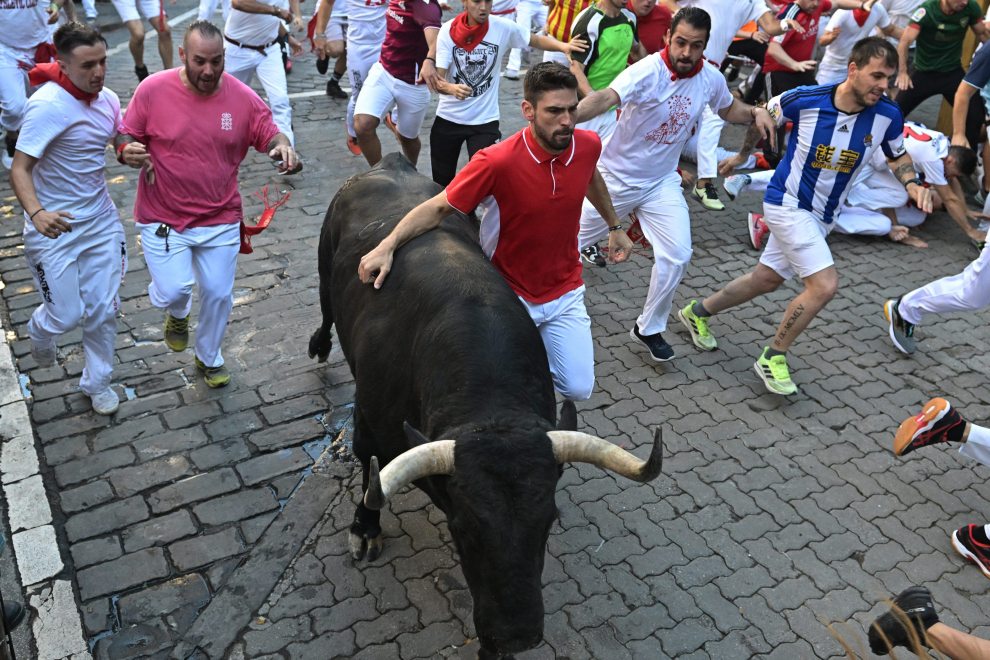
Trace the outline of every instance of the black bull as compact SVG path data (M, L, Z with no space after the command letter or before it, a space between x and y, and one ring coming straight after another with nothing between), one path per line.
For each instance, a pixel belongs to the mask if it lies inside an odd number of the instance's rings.
M338 339L356 382L353 451L362 464L364 500L358 506L350 532L352 557L375 559L383 549L379 510L394 491L413 480L445 514L474 602L474 619L484 658L531 649L542 640L544 612L540 585L547 539L557 513L553 495L565 461L592 462L642 482L659 476L662 452L658 433L650 459L643 462L602 440L581 434L555 431L555 396L546 352L538 331L521 302L481 251L475 218L449 215L438 228L410 241L396 252L392 268L380 291L360 282L357 274L360 258L380 243L410 209L437 194L442 188L417 172L405 158L393 153L371 170L350 178L331 202L322 229L319 250L320 297L324 323L310 340L309 353L325 360L332 346L331 325L336 325ZM560 427L575 432L577 422L573 404L565 404Z

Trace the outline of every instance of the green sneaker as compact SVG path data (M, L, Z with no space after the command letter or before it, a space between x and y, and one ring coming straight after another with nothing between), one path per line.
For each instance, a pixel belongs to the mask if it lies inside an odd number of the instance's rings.
M765 347L764 351L754 365L756 371L771 393L787 395L798 393L798 387L791 381L785 355L778 355L768 359L765 355L769 347Z
M227 386L230 383L231 377L225 366L221 365L217 367L208 367L197 358L195 358L195 364L198 369L204 373L204 379L207 385L212 388L218 388Z
M696 301L692 300L684 309L678 311L678 316L681 322L688 330L696 347L705 351L713 351L717 346L717 342L710 334L708 327L708 321L710 317L700 317L694 314L692 310Z
M189 316L182 318L176 318L167 312L167 316L164 328L164 339L167 346L172 350L176 352L182 352L188 347L189 339L189 333L188 328L189 320Z

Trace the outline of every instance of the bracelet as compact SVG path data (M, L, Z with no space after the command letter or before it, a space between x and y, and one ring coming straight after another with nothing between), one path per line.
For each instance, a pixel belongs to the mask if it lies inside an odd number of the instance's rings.
M326 34L315 34L313 37L314 41L317 39L322 38L326 39Z
M42 208L40 208L32 214L29 217L30 220L33 220L34 216L44 210L43 206Z
M621 230L623 229L621 223L620 225L612 226L608 228L609 232Z
M50 2L49 7L51 9L55 9L55 10L60 12L61 8L58 4L54 2Z
M921 187L924 187L924 182L919 178L915 177L903 183L904 188L913 183Z
M435 58L427 56L424 60L429 60L433 62L435 66L436 62Z
M116 151L117 151L116 157L119 163L126 164L123 158L123 152L126 147L129 143L124 143L117 147Z

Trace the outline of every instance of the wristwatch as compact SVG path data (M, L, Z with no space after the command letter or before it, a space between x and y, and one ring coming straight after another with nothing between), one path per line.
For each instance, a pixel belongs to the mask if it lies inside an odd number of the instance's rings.
M924 187L923 181L919 178L915 177L903 183L904 188L913 183L920 187Z

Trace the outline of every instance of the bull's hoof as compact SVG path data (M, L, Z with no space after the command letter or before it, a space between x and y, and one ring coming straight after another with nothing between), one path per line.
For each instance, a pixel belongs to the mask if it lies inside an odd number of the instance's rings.
M371 539L352 531L349 534L349 544L351 557L356 561L366 559L370 562L374 561L381 555L383 548L383 537L381 533Z
M310 359L317 358L319 363L326 362L331 351L332 347L332 340L329 332L324 332L323 328L319 328L312 336L309 342L308 351L308 355Z

